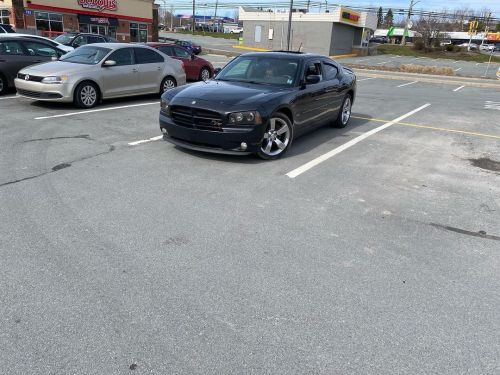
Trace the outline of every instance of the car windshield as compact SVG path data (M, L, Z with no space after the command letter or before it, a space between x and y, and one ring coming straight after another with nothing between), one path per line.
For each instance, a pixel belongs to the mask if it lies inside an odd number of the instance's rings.
M246 82L251 83L285 86L290 87L295 85L298 67L298 60L294 58L278 58L270 56L261 56L241 57L237 58L222 70L217 76L217 80L224 81Z
M76 36L76 34L62 34L58 36L55 39L53 39L59 43L64 44L70 43Z
M83 46L69 53L60 59L61 61L73 63L92 65L98 64L112 49L88 45L90 46Z

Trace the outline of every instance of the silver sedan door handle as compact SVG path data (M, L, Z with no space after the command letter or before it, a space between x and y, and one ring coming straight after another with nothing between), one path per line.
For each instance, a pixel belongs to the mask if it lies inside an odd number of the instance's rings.
M134 68L132 70L133 73L137 73L138 71L138 69Z
M160 71L163 69L161 67L157 67L157 70Z

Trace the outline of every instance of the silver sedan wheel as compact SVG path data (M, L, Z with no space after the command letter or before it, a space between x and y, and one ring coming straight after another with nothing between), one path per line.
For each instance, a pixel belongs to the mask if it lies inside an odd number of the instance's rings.
M82 103L86 106L90 107L94 105L97 99L97 93L96 89L92 86L90 85L86 85L81 89L80 94L80 98Z
M348 120L349 121L351 113L351 101L350 97L347 97L345 100L342 110L342 119L341 117L342 123L343 125L347 124Z
M202 80L205 81L209 80L210 78L210 72L209 70L204 68L204 69L201 70L201 74L200 75Z
M163 86L162 91L165 92L176 87L176 83L171 78L167 78L164 83Z
M274 156L278 155L284 151L288 145L290 141L291 132L289 126L283 119L279 118L272 118L269 120L269 124L265 133L264 134L264 138L261 147L261 151L266 155L270 156Z

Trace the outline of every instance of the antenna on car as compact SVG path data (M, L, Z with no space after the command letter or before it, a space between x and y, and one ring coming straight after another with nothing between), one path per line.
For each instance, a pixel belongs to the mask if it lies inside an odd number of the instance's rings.
M299 47L297 51L297 52L301 52L302 44L302 42L301 42Z

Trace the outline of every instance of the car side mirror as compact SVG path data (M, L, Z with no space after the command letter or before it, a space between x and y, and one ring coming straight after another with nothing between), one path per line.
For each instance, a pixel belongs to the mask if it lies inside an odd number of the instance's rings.
M310 75L306 76L306 83L309 84L316 84L320 82L321 78L319 75Z
M75 43L71 46L73 46L74 49L75 47L75 49L81 46L77 43Z
M111 67L116 65L116 61L112 60L106 60L103 64L104 67Z
M56 56L52 56L51 59L53 61L57 61L60 59Z
M215 68L214 71L214 76L218 75L222 69L220 68Z

